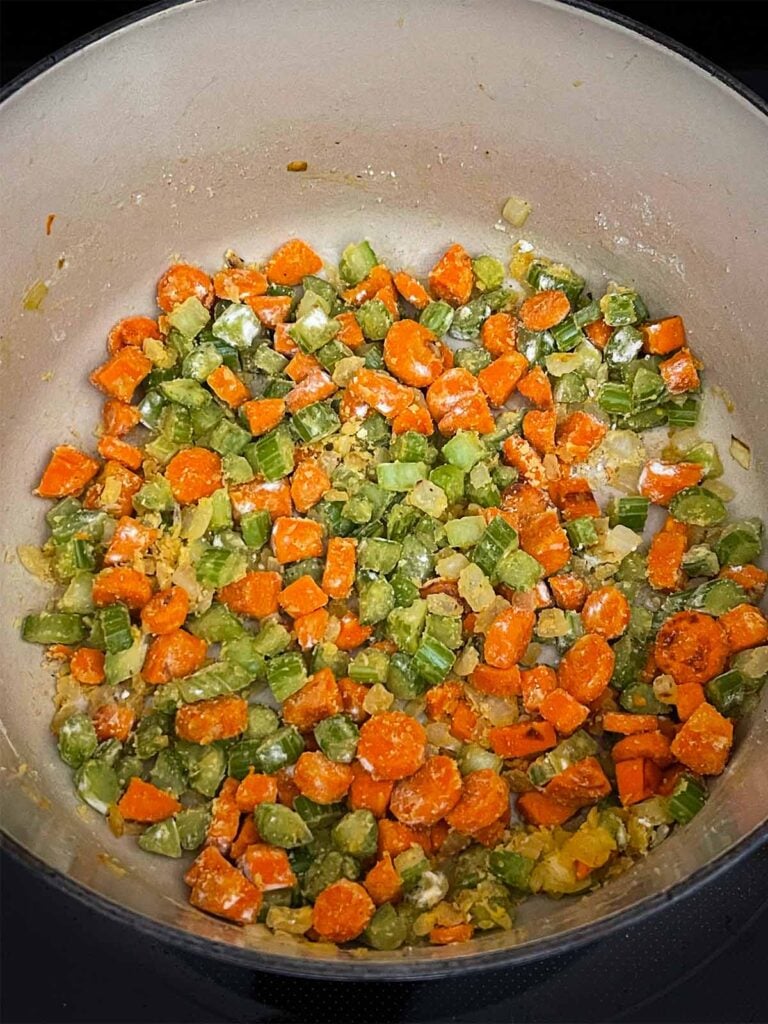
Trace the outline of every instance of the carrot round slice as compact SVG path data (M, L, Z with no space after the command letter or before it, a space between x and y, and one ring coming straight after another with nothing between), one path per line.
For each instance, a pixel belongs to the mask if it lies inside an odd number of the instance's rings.
M211 495L222 486L221 459L219 455L205 448L193 447L181 451L170 460L166 469L166 475L175 499L182 504L188 504Z
M157 286L157 304L165 313L170 313L174 307L190 298L195 297L206 307L211 307L214 295L212 281L208 274L193 265L178 263L171 266L160 279Z
M527 299L520 308L519 315L524 326L530 331L542 331L547 330L561 322L570 313L570 303L566 294L561 290L548 290L539 292Z
M295 784L300 792L317 803L324 804L334 803L345 796L353 780L353 771L348 765L332 761L319 751L305 751L299 758L295 767L293 779Z
M437 755L428 759L422 767L412 776L397 783L392 793L390 808L393 815L405 824L413 826L434 824L448 813L458 802L462 793L462 778L454 758L443 755Z
M558 668L558 677L559 685L581 703L588 704L597 699L607 687L613 673L615 658L613 650L603 637L595 633L588 633L573 644L562 658Z
M617 587L608 585L600 588L590 593L585 600L582 610L582 618L585 629L591 633L596 633L608 639L613 639L624 633L630 622L630 607L626 597Z
M451 827L468 835L476 833L491 824L503 815L509 809L509 790L506 782L491 769L482 769L468 774L464 779L462 795L458 803L446 816L446 820Z
M423 764L426 745L426 734L422 725L415 719L399 711L381 713L368 720L362 727L357 751L360 762L376 779L401 779L413 774Z
M357 937L364 931L375 911L375 905L363 886L343 878L324 889L315 901L312 918L313 928L322 939L338 943L349 941Z
M416 387L428 387L443 373L443 360L435 335L429 330L414 320L404 319L394 323L388 332L383 347L384 360L388 370L405 384Z
M166 634L180 628L185 622L189 609L189 596L184 588L177 586L172 586L155 594L143 608L141 614L142 625L145 631L158 635Z
M718 675L725 666L729 651L727 635L720 623L710 615L695 611L682 611L671 616L662 626L657 634L654 652L656 663L660 670L672 676L677 684L696 683L703 684Z

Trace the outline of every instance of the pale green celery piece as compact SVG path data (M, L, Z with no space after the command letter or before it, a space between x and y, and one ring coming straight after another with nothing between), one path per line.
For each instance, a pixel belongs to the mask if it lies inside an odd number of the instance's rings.
M58 736L58 748L61 759L70 767L77 768L90 758L96 750L98 742L94 726L89 715L77 712L68 717L61 725Z
M178 827L175 818L171 817L149 826L138 839L138 845L143 851L171 858L180 858L182 854L182 849Z
M116 653L106 653L104 665L105 679L107 685L113 685L131 678L140 672L145 659L148 642L148 637L137 630L134 630L134 639L131 647Z
M111 805L117 802L120 792L116 771L106 763L93 759L87 761L76 771L74 779L76 791L82 800L102 815L106 815Z
M407 503L434 518L439 518L447 511L448 501L445 491L433 482L427 479L422 479L417 482L406 498Z
M503 265L498 259L485 254L475 258L472 262L473 271L478 288L482 291L486 291L498 288L503 284L505 274Z
M416 599L409 607L396 607L387 615L387 634L397 645L400 650L408 654L414 654L417 650L421 634L425 625L427 613L427 602L422 599Z
M270 803L262 803L257 806L254 812L254 817L259 834L266 842L284 848L292 848L305 845L313 840L312 833L302 818L294 811L282 804Z
M381 463L376 467L377 481L379 486L385 490L393 492L407 491L414 487L420 480L426 479L428 470L426 464L421 462L407 463L395 462L393 463Z
M209 321L210 315L206 308L196 296L191 296L175 307L168 316L168 322L186 339L193 339Z
M203 381L223 363L223 357L212 344L201 344L194 348L189 354L184 357L181 370L184 377L192 378L197 381Z
M88 572L78 572L71 579L64 593L59 599L57 603L58 610L65 613L88 614L94 610L92 595L93 582L94 576Z
M248 305L232 302L214 322L211 329L211 333L220 340L239 349L246 349L251 347L253 343L263 332L260 321Z
M442 456L446 462L464 471L469 471L479 462L486 457L487 453L485 446L480 440L479 435L474 431L459 431L442 447Z
M448 542L451 547L465 549L473 546L479 541L485 531L486 525L484 517L480 516L467 516L448 520L445 525Z

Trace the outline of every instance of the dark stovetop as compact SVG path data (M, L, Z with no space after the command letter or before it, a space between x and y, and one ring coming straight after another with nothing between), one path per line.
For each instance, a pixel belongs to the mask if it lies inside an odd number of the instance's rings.
M312 1022L494 1022L498 1021L759 1022L768 1020L765 955L768 951L768 845L681 902L608 939L573 952L525 966L433 982L344 984L283 978L203 959L142 936L62 894L6 855L2 861L2 1019L7 1022L203 1022L207 1021ZM682 42L723 67L768 100L768 48L758 26L762 4L749 2L659 2L603 3ZM62 2L58 0L2 0L0 80L3 84L52 51L104 23L148 5L128 0Z

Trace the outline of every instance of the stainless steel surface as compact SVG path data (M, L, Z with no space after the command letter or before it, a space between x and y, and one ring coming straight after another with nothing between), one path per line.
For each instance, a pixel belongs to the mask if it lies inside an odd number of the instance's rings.
M86 384L86 369L101 360L108 327L123 314L153 310L153 282L173 254L214 266L228 246L248 257L264 256L284 237L301 234L331 258L349 241L368 235L385 258L424 270L447 243L460 239L471 249L505 253L518 234L499 222L500 206L510 193L527 197L535 208L524 235L598 282L600 275L637 285L653 301L653 313L681 312L710 376L737 401L732 414L718 395L708 401L708 427L726 454L731 431L754 445L754 468L748 475L730 460L726 479L739 489L739 512L764 512L766 455L763 264L768 240L768 118L703 69L649 39L584 11L541 0L405 0L358 5L347 0L210 0L179 5L128 26L74 54L9 97L0 110L4 178L0 212L2 480L0 539L5 548L0 595L2 670L2 819L4 831L28 854L98 898L142 916L141 923L210 943L210 951L281 970L328 976L419 976L526 958L603 933L607 923L667 898L757 833L768 815L765 708L740 726L736 754L703 812L628 875L581 900L529 903L516 933L484 936L463 947L360 956L272 937L260 928L242 930L204 916L186 906L178 864L152 859L111 836L100 818L77 803L48 731L52 686L49 673L18 637L19 616L45 599L45 592L14 560L15 545L41 539L43 504L29 494L51 446L69 436L89 446L101 400ZM50 287L40 311L23 310L22 294L38 278ZM306 159L306 174L286 173L286 163ZM57 213L50 237L44 231L47 214Z

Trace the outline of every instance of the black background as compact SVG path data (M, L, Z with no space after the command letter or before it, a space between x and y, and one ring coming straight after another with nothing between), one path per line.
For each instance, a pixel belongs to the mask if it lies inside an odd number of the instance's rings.
M344 984L286 979L202 959L139 935L61 894L5 854L2 861L2 1019L8 1022L235 1021L295 1022L422 1021L489 1022L493 1021L760 1022L768 1020L768 847L763 847L691 896L627 931L575 952L523 967L428 983ZM767 13L764 2L670 2L660 1L601 4L636 19L698 51L768 99L768 45L759 25ZM94 28L148 5L124 0L2 0L0 7L0 83L5 84L40 59Z

